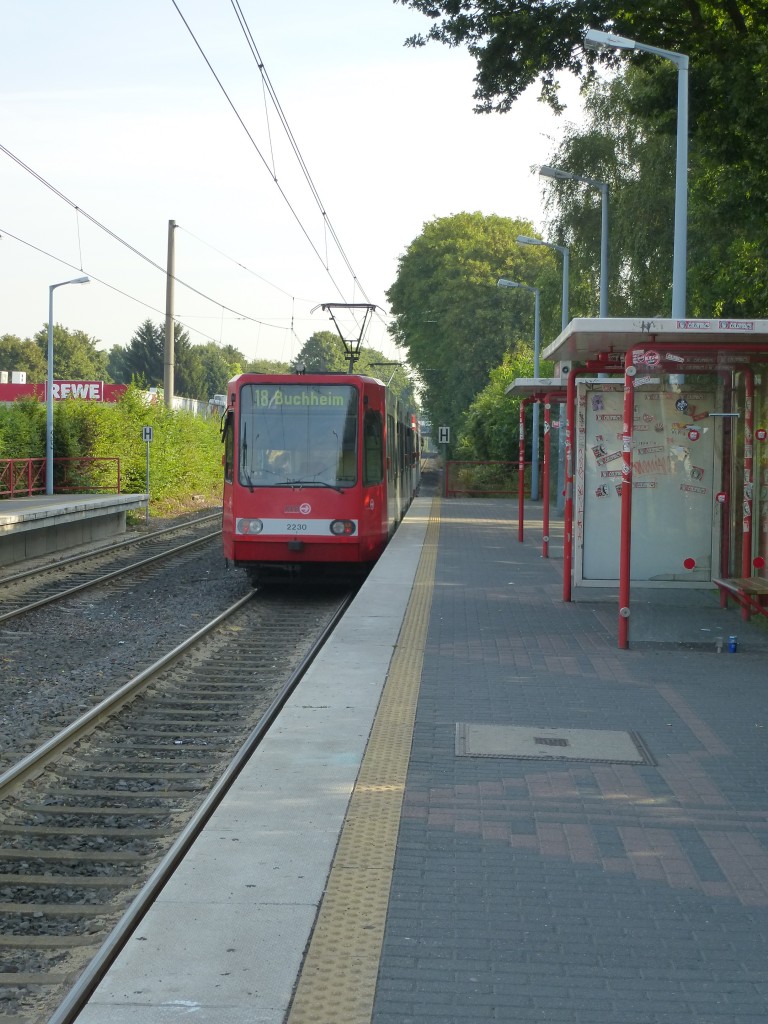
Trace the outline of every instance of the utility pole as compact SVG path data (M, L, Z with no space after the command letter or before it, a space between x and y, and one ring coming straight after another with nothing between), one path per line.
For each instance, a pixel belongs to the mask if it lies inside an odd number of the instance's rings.
M176 226L175 221L169 219L168 228L167 273L164 362L164 398L166 407L173 409L174 383L174 321L173 317L174 305L175 253L174 233Z

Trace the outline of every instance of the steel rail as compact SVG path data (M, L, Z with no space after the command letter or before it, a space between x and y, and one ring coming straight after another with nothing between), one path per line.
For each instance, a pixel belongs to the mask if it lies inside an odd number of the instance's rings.
M0 584L17 582L29 577L50 572L77 561L83 561L91 557L97 557L114 552L121 548L151 541L168 533L183 530L206 522L212 519L221 519L222 512L218 512L179 524L152 531L146 534L129 537L116 542L68 556L59 560L54 561L7 576L0 577Z
M252 590L230 607L121 687L12 767L0 775L0 798L4 798L19 785L32 776L38 774L46 764L88 731L101 720L135 697L142 687L150 678L169 665L253 598L257 592Z
M68 995L49 1019L47 1024L74 1024L78 1016L176 869L182 861L228 791L274 723L282 709L347 609L354 595L348 595L341 603L310 653L296 669L264 714L208 796L140 891L128 910L115 927L78 979Z
M98 585L105 583L150 564L211 540L222 532L219 529L166 551L156 554L93 579L79 584L66 590L37 600L20 608L0 614L0 623L11 619L45 605Z

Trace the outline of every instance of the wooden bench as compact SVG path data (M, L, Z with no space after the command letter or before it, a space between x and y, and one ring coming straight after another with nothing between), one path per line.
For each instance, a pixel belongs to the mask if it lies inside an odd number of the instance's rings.
M757 612L768 617L768 580L756 577L738 578L716 579L711 581L720 589L721 607L727 607L728 598L733 597L741 605L743 619L749 619L752 612Z

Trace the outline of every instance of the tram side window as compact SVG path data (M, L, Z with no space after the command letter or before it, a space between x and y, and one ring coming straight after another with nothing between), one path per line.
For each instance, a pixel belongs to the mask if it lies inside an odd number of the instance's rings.
M397 455L396 448L396 429L394 417L388 413L387 416L387 476L388 480L394 480L396 473L396 459Z
M234 411L231 409L227 411L225 420L222 429L222 439L224 446L223 464L224 468L224 477L227 482L232 482L234 474Z
M383 477L383 446L382 442L383 434L381 413L375 410L368 409L365 413L363 428L363 440L364 444L363 461L363 484L368 485L381 484Z

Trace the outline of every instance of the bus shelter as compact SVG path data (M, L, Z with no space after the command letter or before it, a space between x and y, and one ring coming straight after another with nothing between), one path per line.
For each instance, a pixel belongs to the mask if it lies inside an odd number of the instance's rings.
M516 378L505 390L505 394L520 398L519 419L518 492L518 540L523 543L524 535L525 505L525 491L524 484L525 464L526 411L528 406L538 402L544 405L544 430L542 498L542 557L549 558L549 534L551 479L551 407L553 403L564 404L567 396L560 378Z
M555 360L567 372L563 600L571 601L573 586L618 586L618 641L621 648L629 647L631 587L677 588L683 601L686 587L711 587L717 578L748 577L762 570L768 550L768 375L760 372L768 357L768 321L725 319L598 319L575 319L543 353L543 358Z

